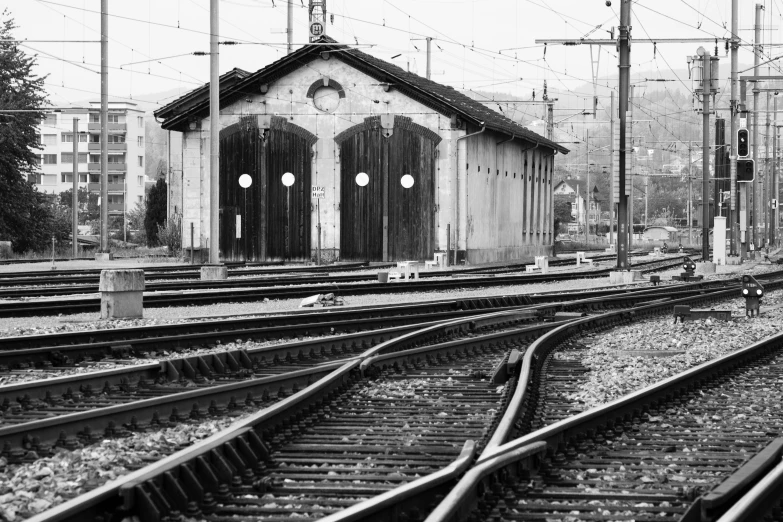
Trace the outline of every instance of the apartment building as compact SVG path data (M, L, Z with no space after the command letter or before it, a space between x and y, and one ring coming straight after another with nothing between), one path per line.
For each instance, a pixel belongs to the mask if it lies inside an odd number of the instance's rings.
M32 180L41 191L50 194L58 194L73 187L73 161L78 163L79 187L100 194L100 163L101 139L100 102L92 102L89 107L74 107L54 108L55 112L48 112L39 127L39 140L43 148L40 152L40 172L34 175ZM136 108L136 104L124 102L110 102L108 116L108 216L122 216L145 197L145 113ZM73 136L73 118L78 119L78 136ZM78 139L78 158L73 157L73 141Z

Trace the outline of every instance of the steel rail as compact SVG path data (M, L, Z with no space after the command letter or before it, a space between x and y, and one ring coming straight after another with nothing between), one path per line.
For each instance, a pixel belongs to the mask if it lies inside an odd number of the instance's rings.
M267 299L285 299L309 297L315 294L332 292L344 296L432 291L535 283L605 277L612 269L600 269L587 272L573 272L557 274L525 275L463 278L456 279L391 283L359 283L333 288L327 285L320 285L304 287L277 287L258 289L249 289L243 288L224 291L218 290L198 293L162 294L149 294L144 296L144 307L154 307L214 304L224 302L246 302ZM100 298L75 298L64 300L53 300L31 301L20 303L0 303L0 317L13 317L62 313L94 312L100 310ZM679 265L679 260L664 260L649 262L638 265L645 272L661 270ZM651 264L661 265L652 268Z
M702 364L643 389L527 434L514 433L516 423L524 414L525 409L531 410L536 406L526 401L535 371L552 349L569 338L587 330L602 329L611 324L627 323L638 317L658 313L689 300L683 299L660 304L644 305L631 312L612 312L578 320L550 331L530 346L520 367L518 385L492 438L477 461L477 465L427 518L427 522L440 522L462 520L462 515L470 512L469 504L481 495L477 493L479 486L486 492L489 483L506 480L511 475L515 476L537 467L543 451L552 451L588 431L613 426L648 408L671 402L713 378L783 347L783 333L768 337L745 348ZM736 290L731 289L703 295L704 300L731 296ZM783 280L765 284L765 289L783 287Z

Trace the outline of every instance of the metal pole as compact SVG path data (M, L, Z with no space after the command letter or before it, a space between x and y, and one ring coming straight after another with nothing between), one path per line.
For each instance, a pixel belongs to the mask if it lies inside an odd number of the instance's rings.
M648 202L649 182L649 178L645 176L645 212L644 221L645 229L647 228L648 214Z
M611 91L610 104L610 148L612 149L610 155L610 171L613 177L614 173L614 153L613 149L614 145L614 128L615 104L614 91ZM610 244L614 244L615 209L614 192L614 182L613 180L609 198L610 217L609 236Z
M192 221L190 224L190 263L192 266L194 259L194 224Z
M431 80L431 43L432 37L426 37L426 44L427 48L426 59L426 78Z
M210 191L210 197L209 264L219 264L219 127L219 48L218 44L219 28L219 0L210 0L210 181L209 185Z
M318 236L317 243L317 257L316 264L319 265L321 264L321 231L320 208L320 198L316 200L317 214L317 232Z
M78 169L78 119L74 117L73 120L73 156L72 205L72 257L77 259L78 255Z
M770 92L766 92L766 104L765 141L765 153L763 186L763 196L762 200L763 207L762 211L764 216L764 233L762 245L765 245L769 237L769 214L770 210L768 185L770 180L770 158L769 154L770 138L770 124L771 120L770 109Z
M692 226L692 156L692 149L690 141L688 144L689 159L688 168L688 198L687 207L688 229L688 234L689 246L693 245Z
M171 164L171 153L170 140L171 132L169 129L167 132L167 140L166 144L167 148L167 175L166 179L167 183L167 214L166 212L167 221L171 216L171 194L172 180L173 170Z
M285 240L286 260L290 260L290 225L290 186L287 186L286 212L286 236Z
M100 215L101 225L100 250L103 254L109 251L108 228L108 0L101 0L101 89L100 130L101 156L100 167L101 171L100 178L100 192L101 196Z
M762 51L762 47L760 43L761 37L761 10L764 8L762 4L756 4L755 11L754 40L754 75L759 76L759 69L760 55ZM758 108L759 93L754 82L753 97L753 120L752 143L752 156L756 163L757 169L760 164L758 153ZM758 193L759 177L757 174L752 184L752 217L753 221L752 234L749 241L753 242L755 246L758 246L758 226L759 216Z
M293 52L293 0L287 0L287 55Z
M709 261L709 153L709 126L711 75L711 60L709 51L705 51L702 57L703 70L702 77L703 89L702 87L703 103L703 138L702 142L703 152L702 165L703 163L702 188L702 259L704 262Z
M730 252L733 256L738 254L738 239L737 228L738 216L736 170L737 150L737 140L738 122L737 118L738 106L738 50L739 46L738 27L738 6L739 0L732 0L731 7L732 11L731 30L731 49L730 53L731 67L731 77L730 114L731 118L730 129L730 208L727 221L730 228Z
M627 197L625 193L626 159L626 112L628 108L628 98L630 82L630 36L631 0L621 0L619 37L619 134L620 147L619 152L619 176L618 185L619 189L618 214L618 221L619 225L618 236L617 269L622 270L628 270L628 216Z
M778 208L779 204L778 169L777 167L778 141L777 110L777 95L773 99L774 122L773 127L773 143L772 166L772 180L771 178L772 190L771 199L774 199L776 203L775 207L771 209L770 240L770 246L777 246L779 219Z
M451 236L450 223L448 223L446 227L446 265L447 267L451 265Z
M585 198L586 202L585 215L585 243L589 243L589 222L590 188L590 163L589 156L590 158L589 141L589 128L584 132L586 132L586 145L587 181Z

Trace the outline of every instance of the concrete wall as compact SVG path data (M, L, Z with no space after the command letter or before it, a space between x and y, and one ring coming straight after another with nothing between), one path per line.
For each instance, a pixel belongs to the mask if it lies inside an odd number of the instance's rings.
M553 239L547 227L542 225L543 232L523 232L523 219L519 210L522 199L521 180L521 148L530 144L519 139L498 148L494 143L509 137L488 132L482 139L469 138L459 145L456 138L466 134L465 130L452 129L450 119L395 90L385 92L377 80L354 69L333 55L328 61L319 58L304 65L284 78L269 84L267 94L250 94L221 111L220 128L224 128L249 115L274 115L287 118L290 123L303 127L318 137L312 158L312 185L326 187L326 198L319 201L322 229L321 248L340 250L340 166L339 149L333 138L342 131L361 123L368 117L386 113L410 117L416 123L437 132L442 139L438 146L435 205L437 230L436 250L445 250L447 243L447 226L451 225L452 241L456 241L460 250L477 250L470 258L471 262L503 260L543 252ZM194 248L207 248L209 233L209 118L200 121L199 128L184 133L182 153L182 194L172 198L183 202L183 247L190 248L190 223L195 227ZM346 94L335 111L327 114L315 108L312 99L305 96L313 82L323 81L325 76L341 84ZM458 175L460 148L466 144L473 148L470 154L481 157L482 168L509 170L509 176L482 182L471 171L470 176ZM551 185L547 185L547 204L537 209L536 220L547 219L551 230ZM313 200L311 245L317 245L316 204ZM458 194L470 197L470 207L463 199L457 207ZM548 177L552 176L550 155ZM536 158L537 163L543 152L538 150ZM516 171L517 179L510 177Z

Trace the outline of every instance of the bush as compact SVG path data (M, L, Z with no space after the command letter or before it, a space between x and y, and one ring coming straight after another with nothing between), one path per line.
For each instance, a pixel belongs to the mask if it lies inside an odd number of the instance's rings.
M182 244L181 239L181 215L174 215L166 222L165 226L158 225L157 230L157 238L161 246L167 246L169 254L179 257L181 253Z

